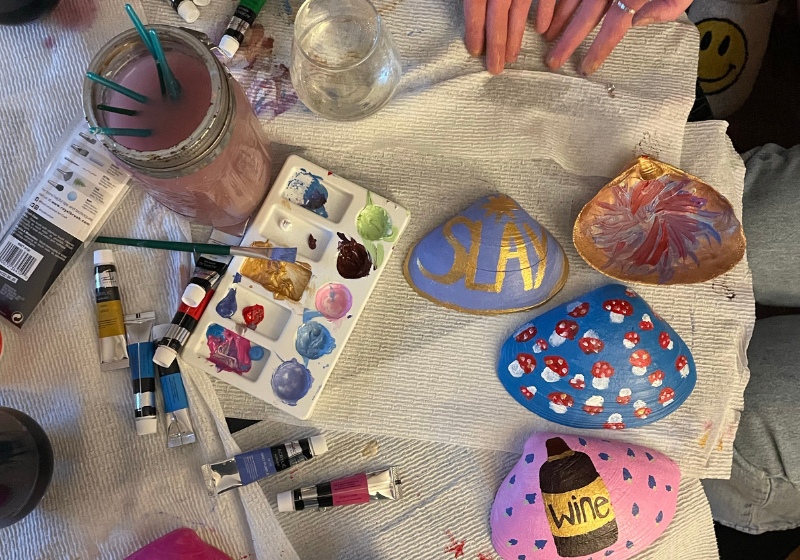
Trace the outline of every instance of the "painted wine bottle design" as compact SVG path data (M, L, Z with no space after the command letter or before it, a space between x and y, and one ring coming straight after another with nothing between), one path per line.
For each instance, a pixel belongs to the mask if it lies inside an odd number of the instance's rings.
M546 514L558 553L562 557L577 557L596 553L615 543L618 538L618 528L608 489L587 454L570 449L562 438L551 438L546 441L548 457L540 470L540 486Z

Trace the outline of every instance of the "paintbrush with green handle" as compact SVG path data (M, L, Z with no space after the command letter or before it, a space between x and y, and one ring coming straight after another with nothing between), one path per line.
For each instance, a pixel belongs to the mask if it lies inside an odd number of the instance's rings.
M175 251L200 253L220 255L249 257L294 263L296 260L297 248L249 247L242 247L212 244L192 243L169 241L138 239L110 237L99 236L94 241L100 243Z

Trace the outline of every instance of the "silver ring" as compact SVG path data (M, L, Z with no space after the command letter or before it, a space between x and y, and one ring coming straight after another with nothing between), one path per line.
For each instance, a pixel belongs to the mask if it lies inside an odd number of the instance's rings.
M631 8L625 4L625 3L620 0L613 0L613 4L623 11L633 16L636 12L636 10Z

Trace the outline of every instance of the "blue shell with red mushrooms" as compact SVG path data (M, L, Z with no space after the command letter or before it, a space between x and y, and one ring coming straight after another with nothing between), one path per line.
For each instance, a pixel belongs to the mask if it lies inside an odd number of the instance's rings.
M671 414L689 397L696 383L696 367L689 348L673 329L653 311L644 299L625 286L612 284L594 290L565 305L560 306L520 326L502 346L498 368L500 381L513 397L527 409L548 420L571 427L619 429L643 426Z

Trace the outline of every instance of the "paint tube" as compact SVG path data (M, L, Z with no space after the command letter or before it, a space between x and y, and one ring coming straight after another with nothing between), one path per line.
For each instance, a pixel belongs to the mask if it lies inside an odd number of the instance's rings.
M199 17L199 11L194 3L190 0L166 0L170 5L186 23L194 23Z
M94 254L95 280L95 291L97 308L101 371L108 371L125 368L129 365L126 343L124 317L114 257L112 250L96 250Z
M182 302L191 307L197 307L201 303L208 291L214 287L225 273L233 256L203 254L197 258L191 279L182 296ZM243 235L229 233L214 228L207 243L234 246L240 243Z
M235 55L244 40L244 35L254 22L259 13L265 4L267 0L240 0L239 4L219 44L219 49L227 56L231 58Z
M159 342L154 354L153 360L155 364L164 368L169 368L176 359L177 355L196 327L199 320L214 294L214 288L206 293L205 297L197 307L190 307L184 303L180 304L165 335Z
M124 316L133 387L136 402L135 407L135 424L137 435L147 435L157 433L157 415L155 377L153 361L154 345L152 338L152 330L155 319L155 312L146 312Z
M280 445L244 453L222 462L203 465L201 469L210 495L220 494L231 489L247 485L264 478L326 453L328 449L324 435L319 435L290 442Z
M402 483L396 476L396 467L392 467L379 471L360 474L290 491L277 494L278 512L285 512L298 511L309 508L322 508L361 504L381 500L396 500L400 498L398 486Z
M167 430L167 448L173 448L194 443L196 439L190 416L188 399L178 361L174 360L172 364L166 368L155 366L159 377L164 404L164 414ZM170 326L168 323L154 327L153 332L155 341L160 341L166 334Z

